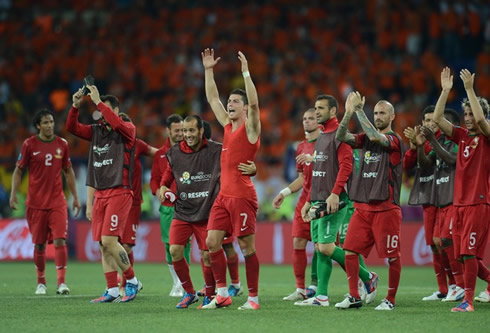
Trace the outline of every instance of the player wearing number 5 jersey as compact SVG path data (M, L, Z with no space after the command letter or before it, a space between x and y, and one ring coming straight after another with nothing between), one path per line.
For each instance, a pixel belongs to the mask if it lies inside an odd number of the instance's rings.
M87 186L95 188L95 200L92 215L92 235L94 240L99 242L102 256L102 263L107 285L107 289L102 296L91 301L92 303L113 302L128 302L134 299L138 290L138 283L126 252L119 241L123 233L133 200L133 193L131 189L131 180L136 131L135 126L130 122L126 122L118 116L119 110L119 101L114 95L100 96L96 86L86 86L90 91L89 96L102 114L102 118L96 125L82 125L78 120L79 109L83 96L81 88L73 96L73 104L67 119L67 130L77 136L91 142L88 164L87 179ZM125 296L120 298L117 277L117 271L118 267L122 271L126 281Z
M365 99L356 91L350 94L347 102L351 106L346 108L346 112L337 132L337 139L346 142L359 151L353 166L352 181L349 190L349 194L354 203L355 211L350 221L344 246L346 271L348 276L350 294L357 292L357 278L359 271L359 259L357 253L367 257L374 244L378 253L379 257L388 258L389 264L389 272L388 295L375 310L393 310L401 273L400 250L400 234L401 220L400 195L402 172L402 159L403 153L400 137L390 128L395 116L392 104L384 100L379 101L374 108L374 127L368 119L363 110ZM355 112L365 133L353 135L347 131L348 122ZM336 307L343 308L354 301L347 297L343 302L336 304Z
M205 86L207 99L217 119L224 128L224 139L221 157L221 177L220 192L211 210L208 226L208 236L206 242L209 249L212 268L218 290L218 294L208 306L202 308L215 308L230 305L232 301L228 293L226 282L226 261L222 245L224 237L232 235L237 236L240 247L245 258L247 282L249 293L248 301L238 309L245 310L259 310L258 292L259 262L255 250L255 228L258 205L255 188L249 176L243 175L238 168L239 164L254 161L260 145L260 134L261 126L257 92L249 72L247 60L242 52L238 52L243 77L246 91L236 89L231 92L225 109L219 98L219 94L214 78L213 68L221 58L214 58L214 50L206 49L202 54L202 59L205 70Z
M465 299L451 312L474 312L473 300L477 276L488 282L490 273L481 260L485 250L488 236L490 209L490 160L488 156L490 152L490 125L487 120L489 109L488 102L483 98L477 97L473 89L474 75L465 69L460 72L460 76L464 84L468 99L463 102L465 129L452 125L444 116L444 109L448 96L453 84L453 77L450 73L450 69L446 67L441 74L441 81L442 91L436 106L434 114L434 120L444 133L454 142L458 144L453 202L453 205L457 207L457 217L458 223L453 229L453 234L455 251L464 261L464 273ZM477 300L489 302L490 286L478 296Z
M45 250L47 241L53 241L55 248L55 263L57 272L58 294L69 294L70 290L65 283L65 275L67 263L67 254L66 243L68 223L67 216L67 206L62 186L61 171L63 171L73 197L73 205L77 216L80 208L76 191L76 182L69 156L68 146L66 140L54 135L54 114L45 108L36 113L33 123L40 133L24 141L12 178L12 187L10 199L10 205L13 209L17 209L17 191L21 182L22 172L27 168L29 172L29 181L26 216L33 242L35 246L34 251L34 259L37 275L38 284L35 294L46 295L45 262Z

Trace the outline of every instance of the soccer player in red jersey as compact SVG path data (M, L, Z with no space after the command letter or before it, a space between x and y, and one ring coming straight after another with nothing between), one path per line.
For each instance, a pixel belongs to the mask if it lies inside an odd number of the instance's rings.
M345 265L348 278L350 294L340 303L335 304L339 308L349 308L360 301L352 295L357 293L357 277L359 273L359 262L358 253L367 257L374 244L380 257L388 258L389 266L389 274L388 295L374 310L393 310L401 273L400 250L399 246L401 222L400 194L402 173L402 144L401 139L390 127L395 117L393 105L385 100L379 101L374 108L374 126L369 120L363 110L365 99L357 92L353 92L347 97L351 107L347 107L344 116L337 132L337 139L346 142L359 151L359 155L355 162L349 194L354 203L355 211L349 223L349 227L344 245L345 254ZM361 134L353 134L348 132L348 123L355 112L365 133Z
M57 294L67 295L70 291L65 282L65 277L67 262L67 253L66 242L68 226L67 207L62 185L61 172L63 171L66 180L73 197L73 207L76 217L81 209L76 190L76 182L69 155L68 145L66 140L54 134L54 114L45 108L35 114L33 123L39 134L31 137L24 141L13 175L10 199L10 207L16 210L18 205L17 192L20 185L23 171L27 168L29 172L29 184L28 191L26 217L34 245L34 261L36 269L38 285L35 294L45 295L47 291L45 275L45 250L47 241L53 241L55 249L55 262L57 273Z
M83 98L83 92L80 88L73 96L73 104L67 119L67 129L76 136L91 142L87 175L87 185L95 188L95 199L92 217L92 231L93 239L99 242L102 256L102 264L107 284L107 288L102 296L91 301L92 303L113 302L128 302L133 300L136 296L139 284L124 248L119 242L128 217L133 199L130 178L132 171L132 156L134 152L136 129L132 123L126 122L118 116L119 110L119 101L115 96L107 95L101 97L95 85L88 86L90 98L97 106L102 115L101 121L93 125L85 125L78 122L78 110ZM122 271L126 281L125 296L120 297L117 278L118 267Z
M416 171L414 182L410 193L409 200L410 205L423 205L423 219L426 243L431 249L433 257L433 265L439 290L421 299L424 301L441 300L451 294L455 285L454 277L452 275L448 257L440 247L440 239L433 234L437 227L436 222L438 219L438 210L436 206L436 196L433 190L435 181L434 176L434 170L435 166L431 162L427 167L423 167L417 162L418 150L416 139L417 135L416 128L407 127L404 131L405 136L410 140L410 148L405 154L403 160L403 167L406 171L415 167ZM433 131L436 139L440 138L441 132L433 120L434 106L430 105L423 110L422 125ZM424 154L428 154L432 149L430 143L421 136L423 143ZM447 275L449 279L450 288L448 289Z
M160 197L160 182L165 169L168 164L166 160L166 154L169 149L176 144L181 142L184 138L183 133L183 118L177 114L171 114L166 120L168 137L165 143L157 152L154 158L151 173L150 187L153 194L158 198ZM179 279L174 268L170 251L169 235L170 227L174 214L174 203L169 200L164 200L159 208L160 216L161 238L166 250L166 259L173 281L173 286L169 294L171 297L182 297L184 292ZM190 242L185 246L184 256L189 263L190 261ZM174 194L176 190L176 185L174 181L170 186L170 189Z
M473 301L477 276L488 282L490 273L481 260L484 253L488 237L488 228L490 212L490 160L488 156L490 152L490 125L487 120L489 109L488 102L483 98L477 97L473 88L474 75L464 68L460 73L468 98L463 102L465 129L453 125L445 118L443 113L448 96L453 85L453 77L450 72L450 68L445 67L441 73L441 80L442 92L437 102L434 114L434 120L441 129L451 140L459 145L456 167L453 204L457 207L458 224L453 232L455 250L464 261L464 273L465 295L464 300L456 307L450 311L455 312L474 312ZM482 294L489 294L490 286Z
M311 188L311 179L313 164L313 153L315 149L315 144L317 139L320 134L320 128L317 122L315 114L315 109L311 108L306 111L303 116L303 128L305 132L305 140L298 145L296 155L296 166L298 173L298 177L289 185L278 193L273 200L273 204L274 208L279 209L285 198L292 193L303 190L298 201L294 214L292 231L293 241L293 269L296 280L296 290L291 294L283 298L283 300L292 301L297 301L307 299L307 290L305 287L305 272L307 264L306 247L308 241L311 241L310 224L303 221L301 210L308 199ZM317 269L312 263L312 272ZM311 289L316 289L316 286L310 286Z
M207 308L227 306L232 303L226 284L226 261L222 245L224 237L232 235L237 236L239 245L245 258L247 282L249 293L248 301L238 309L245 310L256 310L260 309L258 297L259 263L255 247L255 229L258 206L256 192L250 176L242 174L238 168L238 164L254 161L260 145L260 113L257 92L250 74L247 60L242 52L238 51L238 58L241 63L241 69L245 84L245 91L238 89L233 90L229 96L226 110L220 100L217 87L214 78L213 68L219 62L220 58L214 58L214 49L207 49L202 52L202 59L205 70L205 86L207 99L218 121L224 128L224 139L221 157L221 183L220 192L212 208L208 225L208 236L206 242L210 252L211 265L218 289L218 294Z

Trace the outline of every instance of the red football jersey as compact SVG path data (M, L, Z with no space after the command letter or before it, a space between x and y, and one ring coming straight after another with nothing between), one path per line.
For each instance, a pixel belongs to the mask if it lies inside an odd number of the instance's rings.
M245 123L232 133L232 124L227 124L224 128L224 139L221 156L221 183L220 194L226 196L240 198L257 199L255 188L249 175L243 175L238 168L239 163L249 163L246 161L255 161L256 155L260 145L260 137L254 145L249 142L247 137Z
M462 206L480 204L485 203L490 205L490 157L490 139L482 134L474 135L469 134L468 130L459 127L453 126L453 134L451 140L458 144L458 150L456 167L453 204L457 206Z
M21 153L18 158L16 166L22 169L28 168L29 172L29 181L28 194L26 204L29 207L37 209L49 209L61 206L66 204L66 200L63 191L61 173L62 169L67 170L71 165L67 141L57 136L51 141L43 141L37 136L32 136L23 142Z
M302 172L304 177L303 190L299 198L299 202L306 202L309 196L311 189L311 181L312 177L313 163L298 164L297 162L296 167L298 172ZM315 148L316 140L310 141L305 140L298 145L297 150L296 157L302 154L306 154L313 155Z
M139 139L136 139L135 146L135 151L133 171L132 180L132 188L134 195L133 201L133 205L141 204L143 200L142 195L142 167L140 159L140 155L145 155L150 149L149 145L145 142Z
M168 138L165 145L158 150L155 155L152 166L150 185L152 193L155 195L157 190L160 186L161 179L168 164L166 159L166 155L167 151L171 148L170 141ZM170 186L170 190L176 194L176 184L174 180ZM166 200L163 202L163 206L172 206L175 205L169 201L171 200Z

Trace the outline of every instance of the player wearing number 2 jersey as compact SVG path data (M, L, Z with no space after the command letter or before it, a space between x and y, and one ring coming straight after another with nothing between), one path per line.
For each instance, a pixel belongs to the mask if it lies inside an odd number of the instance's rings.
M218 294L208 306L202 308L214 308L228 306L232 303L226 287L226 261L222 245L224 237L231 235L237 236L240 247L245 258L247 282L249 293L248 301L238 309L245 310L259 310L258 291L259 265L258 257L255 252L255 228L258 205L257 198L254 186L249 176L244 175L237 169L239 164L254 160L260 144L260 115L257 92L248 69L248 63L243 53L238 51L246 91L234 89L229 96L226 110L221 102L214 78L213 68L221 58L214 58L214 50L206 49L202 54L202 59L205 70L205 86L207 99L217 119L224 128L224 139L221 157L221 183L220 192L214 204L209 218L207 244L210 253L211 265L218 290Z
M448 96L453 84L453 78L450 73L450 69L446 67L441 74L441 81L442 91L436 106L434 114L434 120L444 133L454 142L458 144L453 203L457 208L457 224L453 229L453 238L455 250L464 261L464 274L465 298L459 305L450 311L455 312L474 312L473 301L477 275L488 283L490 279L490 273L481 260L484 253L488 237L488 228L490 212L490 160L488 156L490 152L490 125L487 120L489 109L488 102L483 98L477 97L473 89L474 75L465 69L460 72L460 76L464 84L468 99L463 102L465 129L453 125L445 118L443 113ZM477 300L488 302L490 293L490 286L478 296Z
M66 242L68 225L67 214L67 207L62 184L61 171L63 171L71 192L74 198L73 205L77 215L80 209L76 188L76 181L69 157L68 146L66 140L54 135L54 117L52 112L44 109L37 112L34 118L34 124L40 133L24 141L12 179L12 187L10 201L10 205L13 209L17 209L17 191L21 182L22 172L26 167L29 171L29 184L28 191L26 217L35 247L34 252L34 258L38 279L36 294L46 294L45 263L45 250L47 241L54 241L55 251L55 263L57 272L58 294L69 294L69 290L65 283L65 276L67 261L67 255Z

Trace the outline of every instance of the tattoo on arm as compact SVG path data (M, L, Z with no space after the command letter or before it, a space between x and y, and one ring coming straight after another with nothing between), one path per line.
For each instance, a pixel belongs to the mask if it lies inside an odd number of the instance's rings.
M361 125L361 126L368 137L371 141L373 141L377 142L383 146L384 147L389 147L389 141L386 136L378 132L377 130L369 120L362 109L356 109L356 113Z
M131 264L129 263L129 259L127 254L126 251L122 251L119 253L121 261L126 265L127 265Z
M346 113L343 118L337 130L336 137L337 140L344 142L352 146L354 146L355 142L355 136L351 133L348 130L348 124L351 118L352 114L348 114Z

